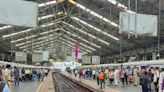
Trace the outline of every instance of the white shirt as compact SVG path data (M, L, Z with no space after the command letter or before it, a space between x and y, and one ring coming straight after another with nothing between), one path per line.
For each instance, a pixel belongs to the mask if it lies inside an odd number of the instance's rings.
M159 75L159 70L155 70L154 74L154 78L153 82L157 82L157 78L159 78L160 74Z
M92 70L92 75L95 75L96 73L96 71L94 70Z
M79 73L78 72L78 70L75 70L75 74Z
M49 70L45 69L45 73L48 73L48 71Z
M164 77L164 71L160 73L159 82L159 91L157 92L163 92L162 89L162 85Z
M160 85L163 81L164 75L164 71L160 73L159 82Z
M118 76L118 70L115 70L114 72L114 76Z
M84 68L83 72L83 76L85 74L86 70Z

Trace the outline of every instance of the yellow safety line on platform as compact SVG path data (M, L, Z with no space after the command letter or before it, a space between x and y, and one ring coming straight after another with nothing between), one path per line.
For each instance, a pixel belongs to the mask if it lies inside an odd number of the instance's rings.
M39 92L43 84L43 83L42 81L36 91L37 92Z

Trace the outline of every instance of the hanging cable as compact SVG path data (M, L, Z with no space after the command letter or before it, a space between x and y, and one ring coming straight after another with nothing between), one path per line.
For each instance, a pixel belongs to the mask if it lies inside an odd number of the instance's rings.
M161 17L161 0L159 0L159 9L158 22L158 41L157 54L158 60L160 57L160 29L161 19L160 21Z
M13 60L13 44L11 42L11 54L10 52L11 56L11 63ZM11 30L12 30L12 35L13 33L14 30L12 26ZM12 42L13 40L13 35L11 37Z
M130 14L128 12L128 31L130 31ZM128 0L128 9L131 10L130 5L131 4L130 0ZM128 35L128 40L130 37L130 32Z
M137 1L139 0L135 0L135 13L136 11L135 16L135 32L134 32L136 39L137 37L137 11L138 5L137 7L138 3Z

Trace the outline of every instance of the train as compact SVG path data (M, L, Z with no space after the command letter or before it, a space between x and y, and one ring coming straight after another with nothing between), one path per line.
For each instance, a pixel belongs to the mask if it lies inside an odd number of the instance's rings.
M79 68L90 68L105 67L119 67L134 66L138 66L136 67L145 66L158 67L163 68L164 66L164 59L160 59L162 60L154 60L140 61L129 62L121 63L106 64L92 65L87 65L76 67Z

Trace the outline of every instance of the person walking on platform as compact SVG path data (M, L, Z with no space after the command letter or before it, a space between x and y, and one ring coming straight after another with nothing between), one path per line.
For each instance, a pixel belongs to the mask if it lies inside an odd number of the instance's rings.
M24 81L26 81L25 74L25 69L23 68L21 69L22 81L26 82Z
M137 86L138 84L138 75L139 71L138 71L137 67L134 67L133 72L134 84L134 86Z
M109 74L109 70L108 66L105 70L105 75L107 75ZM108 80L108 76L106 76L106 78L104 79Z
M149 88L150 84L150 77L149 77L147 72L146 73L146 70L142 76L142 83L141 81L142 88L142 92L150 92Z
M45 72L44 69L41 69L41 73L40 71L41 77L41 81L43 81L45 76Z
M3 72L4 79L6 84L10 86L8 87L11 87L11 71L9 70L10 66L11 65L6 65L6 67Z
M41 69L37 69L37 77L38 81L40 81L41 75Z
M114 77L114 69L110 69L109 73L108 77L109 75L109 84L112 85L113 85Z
M19 70L16 66L14 69L14 77L15 81L14 79L15 85L15 86L19 86L19 81L20 75Z
M75 72L75 77L77 77L78 71L76 68L75 70L74 74Z
M25 69L26 80L27 81L25 82L30 81L30 70L29 69Z
M32 81L35 81L36 77L37 74L36 69L32 69Z
M76 72L75 74L76 69L73 69L74 76L76 77Z
M85 74L86 72L85 76L86 74L86 79L90 78L89 77L90 72L89 69L86 69L86 70Z
M90 67L89 72L89 79L92 79L92 69Z
M84 79L86 76L86 71L85 67L82 71L83 77Z
M126 81L127 85L130 81L131 84L133 80L132 72L132 69L128 66L126 70L126 78L127 76Z
M155 92L152 90L154 90L153 86L154 88L153 83L153 74L150 68L148 71L148 75L150 78L150 87L149 88L150 92Z
M118 81L119 73L117 69L117 67L114 71L114 85L117 86L118 86Z
M99 73L97 69L95 76L96 74L97 85L99 85L99 78L98 77Z
M96 72L95 69L92 69L92 73L93 79L97 78L95 76Z
M104 77L105 77L103 72L100 72L100 74L98 76L99 81L101 90L103 86L105 87L105 85L103 85L104 83Z
M162 70L160 74L159 81L159 88L158 92L164 92L164 68L162 68Z
M84 70L80 69L79 70L78 74L79 72L79 78L83 77L82 76L82 71Z
M11 92L10 88L9 87L6 83L1 80L0 81L0 92Z
M120 76L122 84L122 87L124 87L125 77L125 69L123 67L120 72Z
M156 67L154 73L154 81L153 79L154 83L154 84L156 92L158 92L158 88L159 76L159 69L160 68Z
M48 69L45 69L45 75L47 78L48 74Z

